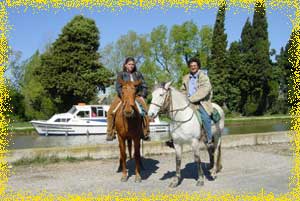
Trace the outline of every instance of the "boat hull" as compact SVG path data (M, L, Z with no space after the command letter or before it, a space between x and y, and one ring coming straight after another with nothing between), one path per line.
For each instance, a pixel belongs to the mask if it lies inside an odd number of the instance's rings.
M106 134L107 126L108 125L104 122L93 122L76 124L74 123L51 123L44 121L31 121L31 123L38 133L40 135L94 135L102 135ZM169 130L169 124L165 123L150 123L150 132L168 132Z

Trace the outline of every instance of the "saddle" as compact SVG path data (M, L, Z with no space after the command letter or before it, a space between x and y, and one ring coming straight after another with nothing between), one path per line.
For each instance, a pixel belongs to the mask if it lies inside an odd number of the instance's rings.
M221 117L219 113L216 108L213 108L213 111L210 117L211 117L211 119L214 123L218 123L220 121ZM195 111L194 109L197 118L199 122L200 126L202 126L202 120L200 112L197 108Z

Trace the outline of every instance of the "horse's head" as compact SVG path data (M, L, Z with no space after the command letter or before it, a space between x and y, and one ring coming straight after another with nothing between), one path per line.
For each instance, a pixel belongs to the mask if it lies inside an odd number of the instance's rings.
M134 109L133 108L135 105L136 87L136 86L140 85L141 81L142 80L134 81L126 81L119 79L118 78L118 82L121 84L122 88L122 101L124 104L124 115L127 117L132 117L134 113Z
M172 84L172 81L169 82L158 87L152 92L152 99L148 112L149 117L152 118L156 117L160 111L164 110L165 109L169 106L168 103L168 96L171 84Z

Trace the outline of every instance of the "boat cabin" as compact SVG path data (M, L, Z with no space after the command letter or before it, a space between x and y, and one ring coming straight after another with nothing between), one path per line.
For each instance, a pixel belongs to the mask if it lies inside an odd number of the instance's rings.
M109 107L110 106L104 105L75 105L67 112L72 114L77 118L86 119L86 118L90 119L91 118L106 118L107 116L107 111Z

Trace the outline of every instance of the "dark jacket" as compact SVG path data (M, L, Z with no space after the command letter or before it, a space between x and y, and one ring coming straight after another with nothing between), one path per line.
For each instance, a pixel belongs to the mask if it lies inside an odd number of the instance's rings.
M143 96L141 97L146 98L147 94L147 87L145 81L141 72L137 71L136 71L132 73L133 79L134 81L139 80L141 80L142 81L140 85L138 86L137 87L137 95L139 96ZM130 81L130 73L123 71L124 72L119 72L117 76L117 80L120 79L124 80L125 81ZM117 81L116 82L116 90L118 94L119 97L121 97L122 88L121 84Z

